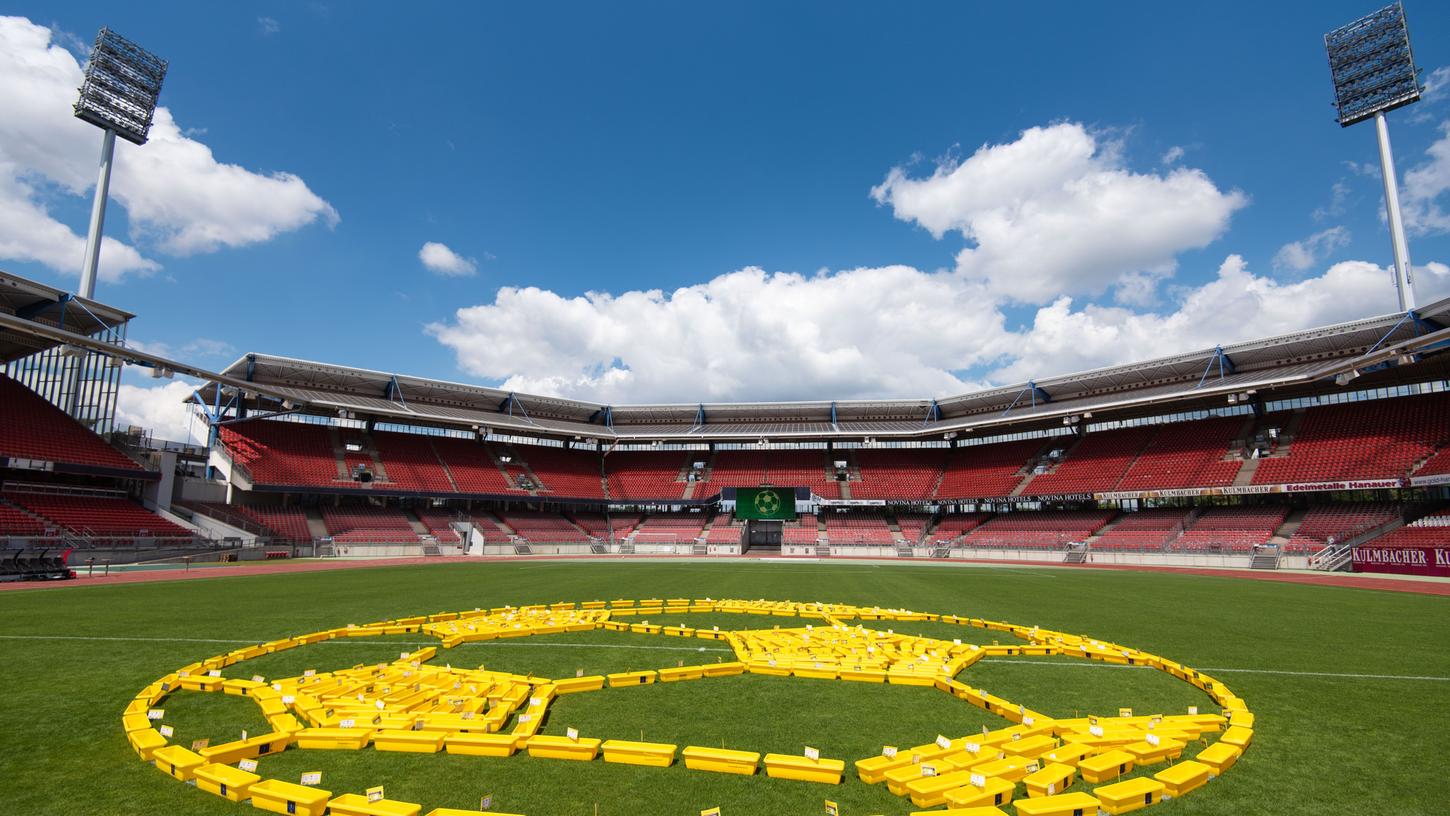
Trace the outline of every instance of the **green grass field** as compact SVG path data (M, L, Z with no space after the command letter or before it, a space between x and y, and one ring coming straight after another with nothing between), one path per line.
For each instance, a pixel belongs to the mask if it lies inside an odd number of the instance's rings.
M767 598L889 606L1000 619L1114 640L1212 672L1245 699L1258 718L1253 745L1235 768L1209 786L1153 811L1181 815L1342 813L1445 814L1444 765L1450 753L1450 598L1161 573L1067 569L680 561L636 563L469 563L0 593L0 814L219 814L253 812L170 779L137 759L123 737L120 712L140 688L171 669L242 645L344 624L481 606L636 597ZM911 803L851 777L839 786L668 769L540 760L290 749L262 760L261 773L292 781L304 771L323 771L323 787L337 794L385 784L389 797L434 806L477 808L481 794L494 794L496 810L537 816L695 813L718 804L725 814L818 814L829 797L847 814L906 814ZM798 753L808 744L846 762L877 754L883 744L912 745L1006 723L933 689L748 676L569 695L552 704L545 734L576 726L584 735ZM1160 672L1063 659L984 660L960 679L1055 716L1135 710L1180 713L1190 704L1214 711L1205 694ZM559 677L731 659L716 642L592 632L463 645L440 653L436 661ZM237 664L226 676L272 678L393 659L421 636L328 642ZM178 693L164 704L178 744L207 736L217 742L267 730L253 702L217 694ZM942 625L902 623L896 631L990 643L994 634ZM695 617L696 624L756 628L799 625L797 620L714 614Z

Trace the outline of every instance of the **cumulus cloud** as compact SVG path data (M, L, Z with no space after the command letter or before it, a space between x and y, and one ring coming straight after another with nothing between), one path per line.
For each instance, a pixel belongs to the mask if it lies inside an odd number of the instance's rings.
M1173 311L1140 313L1121 308L1090 305L1074 310L1072 299L1065 296L1038 310L1031 324L1018 333L1012 362L993 371L991 379L998 382L1013 382L1269 336L1398 310L1388 268L1361 261L1347 261L1333 265L1321 275L1288 284L1253 274L1240 256L1228 256L1211 282L1185 292ZM1450 292L1450 267L1434 262L1417 268L1420 297L1427 300Z
M1290 242L1282 246L1273 258L1273 265L1275 269L1303 272L1315 266L1335 250L1347 245L1350 240L1349 230L1342 226L1335 226L1312 235L1302 240Z
M423 244L417 256L426 268L437 274L450 277L463 277L475 275L477 268L475 259L460 255L443 243L430 241Z
M1441 136L1427 150L1427 159L1405 174L1403 211L1407 229L1418 234L1432 234L1450 232L1450 216L1441 199L1450 189L1450 120L1439 125Z
M430 325L427 331L455 352L463 369L476 376L503 380L506 388L607 401L669 401L749 399L787 400L825 394L838 398L896 396L961 392L971 385L952 372L986 362L1005 352L1003 319L982 287L947 273L925 273L903 265L806 276L748 268L667 293L660 290L599 293L570 298L536 288L501 288L493 303L459 309L451 322Z
M1225 232L1232 214L1248 202L1241 191L1222 192L1202 171L1179 166L1162 174L1134 172L1125 166L1119 144L1103 141L1076 122L1024 130L1015 142L983 146L964 161L945 160L928 177L914 178L897 166L870 192L878 203L891 206L897 219L915 222L937 237L958 231L969 243L956 257L958 273L983 282L994 294L1027 303L1047 303L1062 294L1097 294L1125 282L1132 298L1140 299L1144 276L1161 279L1174 273L1179 253L1205 246Z
M1183 147L1175 145L1169 148L1160 159L1160 163L1164 165L1171 165L1176 163L1183 158L1185 151Z
M100 136L95 128L72 117L69 103L83 79L78 59L54 40L50 30L19 17L0 17L0 98L6 101L0 120L0 205L24 218L0 218L0 256L42 262L58 270L78 274L84 245L72 230L54 219L44 207L44 193L54 191L85 197L94 184ZM336 211L295 175L283 172L262 173L218 161L209 147L184 133L168 108L156 110L149 143L141 148L122 142L117 147L110 195L128 211L132 243L143 243L169 254L184 255L258 243L318 221L333 225L339 220ZM159 266L134 248L108 239L110 259L104 246L101 276L113 280L129 273L154 271Z
M180 378L155 386L141 386L122 383L117 394L117 426L137 426L149 429L154 438L186 442L202 442L205 437L205 425L203 421L193 419L185 401L197 386Z
M265 36L269 36L278 33L281 29L281 25L279 21L274 18L267 16L262 16L257 18L258 30Z

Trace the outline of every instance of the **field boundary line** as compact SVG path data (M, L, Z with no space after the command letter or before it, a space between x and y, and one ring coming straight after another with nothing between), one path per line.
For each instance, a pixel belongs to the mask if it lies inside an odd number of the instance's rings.
M1204 667L1197 670L1206 673L1238 673L1350 679L1394 680L1445 682L1450 682L1450 676L1400 675L1322 672L1245 668ZM977 662L984 663L1056 668L1113 669L1127 669L1132 670L1151 669L1154 667L1143 665L1126 665L1092 662L1027 662L1016 660L997 658L986 658Z

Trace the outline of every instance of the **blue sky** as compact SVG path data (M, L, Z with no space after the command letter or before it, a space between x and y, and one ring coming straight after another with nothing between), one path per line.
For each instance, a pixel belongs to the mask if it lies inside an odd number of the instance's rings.
M1389 310L1388 279L1369 267L1389 263L1372 127L1338 128L1321 34L1375 8L1376 2L1161 4L609 4L143 3L19 2L0 11L52 30L52 43L75 49L104 23L172 61L162 98L187 149L210 148L212 161L173 171L160 143L118 150L157 156L129 201L113 203L106 233L132 248L131 270L101 282L98 298L139 313L132 337L213 366L249 349L411 373L613 400L923 396ZM1412 258L1424 265L1422 301L1450 283L1450 194L1450 88L1450 5L1412 0L1406 10L1432 99L1390 115L1401 176L1419 168ZM20 124L0 133L0 158L18 178L0 193L83 236L97 133L66 133L69 165L56 169ZM0 240L0 269L73 287L72 237L51 252L32 229L24 240ZM466 275L438 274L419 259L426 242L446 245ZM1015 178L1045 164L1036 151L1078 153L1042 185ZM1166 213L1157 237L1140 235L1138 212ZM171 183L205 206L167 207ZM1001 179L1007 210L978 200ZM217 162L249 177L232 185ZM590 290L616 294L607 301L578 299ZM1074 265L1102 250L1097 267ZM1121 203L1126 218L1101 220Z

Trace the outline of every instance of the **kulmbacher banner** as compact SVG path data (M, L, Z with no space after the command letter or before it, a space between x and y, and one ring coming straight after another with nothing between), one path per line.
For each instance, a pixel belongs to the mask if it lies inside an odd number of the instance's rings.
M791 520L796 518L795 507L795 490L791 488L774 487L746 488L736 489L736 507L735 514L737 518L751 520Z
M1374 546L1353 547L1352 556L1353 569L1357 572L1373 572L1450 577L1450 548L1404 546L1396 547Z

